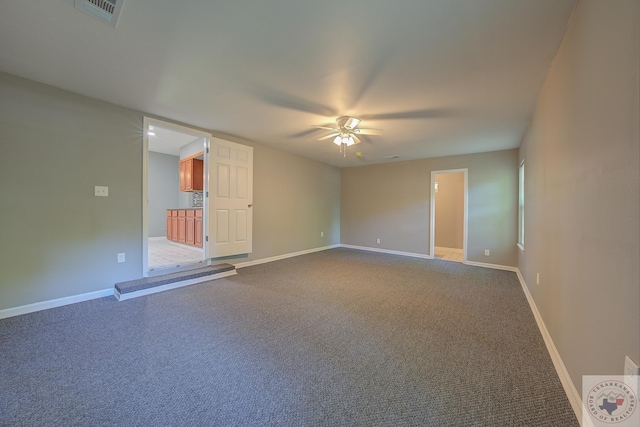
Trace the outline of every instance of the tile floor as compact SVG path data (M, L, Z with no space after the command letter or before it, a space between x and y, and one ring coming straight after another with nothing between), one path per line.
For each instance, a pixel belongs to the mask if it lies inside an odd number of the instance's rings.
M148 243L148 267L149 271L176 267L202 262L204 258L204 249L193 247L169 241L165 238L159 238L149 238Z
M458 249L442 247L437 247L437 245L434 249L434 258L439 259L463 263L463 249Z

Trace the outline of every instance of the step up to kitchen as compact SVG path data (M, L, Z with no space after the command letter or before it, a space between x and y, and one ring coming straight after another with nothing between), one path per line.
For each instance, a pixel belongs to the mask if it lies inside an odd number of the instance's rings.
M224 263L197 269L180 272L161 276L149 277L118 283L115 284L114 294L118 300L122 301L128 299L173 289L237 274L234 265Z

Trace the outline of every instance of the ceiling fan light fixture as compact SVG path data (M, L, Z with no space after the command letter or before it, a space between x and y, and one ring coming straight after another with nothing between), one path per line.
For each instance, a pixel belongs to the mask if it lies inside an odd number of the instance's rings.
M359 122L360 124L360 119L353 117L349 117L346 122L345 121L344 127L348 129L353 129L358 126Z
M333 143L339 146L342 153L344 153L346 148L359 143L362 142L357 135L382 135L382 129L358 129L357 126L362 122L358 118L346 116L341 116L336 119L337 127L331 127L323 125L318 125L313 127L334 131L331 133L318 139L319 141L332 139Z

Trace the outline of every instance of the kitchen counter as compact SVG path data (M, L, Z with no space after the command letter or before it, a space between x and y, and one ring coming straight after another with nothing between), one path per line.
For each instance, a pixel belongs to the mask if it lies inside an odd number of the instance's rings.
M177 210L199 210L204 209L201 207L193 207L189 208L171 208L165 209L170 211Z

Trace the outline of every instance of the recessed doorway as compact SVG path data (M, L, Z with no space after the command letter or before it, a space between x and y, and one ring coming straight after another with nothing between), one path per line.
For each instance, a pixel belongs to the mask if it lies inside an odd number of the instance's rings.
M434 258L463 263L466 262L467 230L467 169L454 169L456 170L432 171L431 176L431 203L430 238L430 252Z

